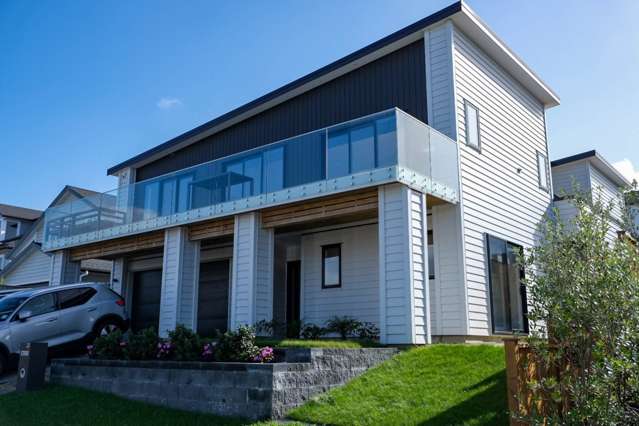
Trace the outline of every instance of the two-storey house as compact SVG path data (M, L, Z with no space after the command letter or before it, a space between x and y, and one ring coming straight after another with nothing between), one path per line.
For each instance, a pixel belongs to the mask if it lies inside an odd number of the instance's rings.
M265 320L321 324L333 316L349 316L379 325L383 343L420 344L438 340L477 340L526 330L526 302L515 260L517 249L533 245L537 226L552 200L545 119L545 110L559 104L558 96L464 3L458 2L316 71L107 170L119 179L118 189L89 198L95 208L74 202L46 210L44 248L53 255L51 285L77 280L80 260L95 258L113 260L112 287L126 297L134 328L157 326L162 333L182 323L204 334Z
M624 219L625 201L624 191L631 187L631 183L601 155L594 150L551 161L551 165L554 193L554 206L558 210L561 220L568 225L574 219L577 213L572 197L578 192L585 196L589 196L600 200L606 205L611 205L611 222L607 238L611 242L624 232Z
M42 215L42 211L26 208L4 204L0 204L0 271L5 268L8 263L7 258L8 254L12 251L15 246L15 242L30 230L36 220Z
M43 251L42 246L44 235L44 215L39 214L37 218L28 228L23 228L24 232L17 238L12 241L12 247L5 256L4 267L0 272L0 286L13 287L31 288L49 285L50 280L52 255ZM93 259L80 261L81 277L77 278L89 282L105 282L109 281L111 266L111 262L107 260ZM58 194L49 205L50 208L81 200L88 203L92 196L98 195L97 192L82 188L66 185ZM95 208L93 204L88 204L87 208Z

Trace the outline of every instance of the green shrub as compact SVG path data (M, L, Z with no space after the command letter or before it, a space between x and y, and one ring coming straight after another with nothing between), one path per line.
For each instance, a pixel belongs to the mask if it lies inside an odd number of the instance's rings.
M536 412L537 406L533 402L530 417L523 419L532 424L606 425L627 424L639 424L639 258L636 245L626 237L607 242L612 221L611 212L614 206L588 194L578 194L571 200L577 211L576 217L567 225L560 219L558 210L554 211L555 218L545 218L540 230L541 242L524 256L523 261L526 271L525 283L528 294L528 317L530 321L530 335L528 342L535 358L550 371L562 372L526 383L535 397L545 402L543 412Z
M316 340L320 338L326 334L326 329L317 325L308 323L310 324L304 324L301 329L300 336L303 339L312 340Z
M223 334L215 348L214 355L215 360L219 361L234 362L232 361L243 362L252 362L259 353L260 349L255 342L255 334L253 329L248 326L240 326L236 332L230 331Z
M327 331L338 334L343 341L350 337L354 336L357 331L362 325L362 323L353 318L346 316L341 317L335 316L326 322L326 327Z
M171 344L172 354L172 358L178 361L195 361L200 360L203 346L201 339L195 332L183 325L178 325L174 330L169 332L169 341Z
M255 332L260 335L267 336L273 336L283 328L283 324L274 319L270 321L262 320L258 321L255 325Z
M365 322L360 324L359 328L356 331L357 336L361 339L368 340L378 340L380 332L379 328L373 323L369 322Z
M123 340L123 336L121 330L117 330L104 336L101 336L95 339L93 345L89 345L87 348L88 353L91 358L102 359L123 359L126 351L127 343Z
M159 337L153 326L135 333L131 333L128 339L128 343L126 347L126 358L132 360L147 360L154 359L157 357Z

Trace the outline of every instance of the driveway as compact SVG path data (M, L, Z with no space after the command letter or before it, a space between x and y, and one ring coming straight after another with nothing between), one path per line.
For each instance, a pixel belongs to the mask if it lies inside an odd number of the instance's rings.
M16 389L15 388L17 377L17 373L13 372L2 376L0 376L0 395L12 392Z

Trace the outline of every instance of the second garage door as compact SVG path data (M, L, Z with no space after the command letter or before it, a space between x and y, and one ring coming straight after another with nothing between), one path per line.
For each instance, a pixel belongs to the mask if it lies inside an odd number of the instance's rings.
M198 307L198 332L201 336L212 337L217 329L221 332L227 331L228 317L229 275L230 268L228 259L204 263L200 264Z
M153 327L157 330L159 323L159 316L161 292L162 270L149 270L149 271L134 272L134 280L132 300L131 319L131 327L133 331L138 331L149 327Z

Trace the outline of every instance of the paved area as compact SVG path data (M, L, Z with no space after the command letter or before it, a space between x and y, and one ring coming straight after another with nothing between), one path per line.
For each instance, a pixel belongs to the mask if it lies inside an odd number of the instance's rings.
M0 395L6 394L14 391L17 378L17 373L11 373L0 377Z

